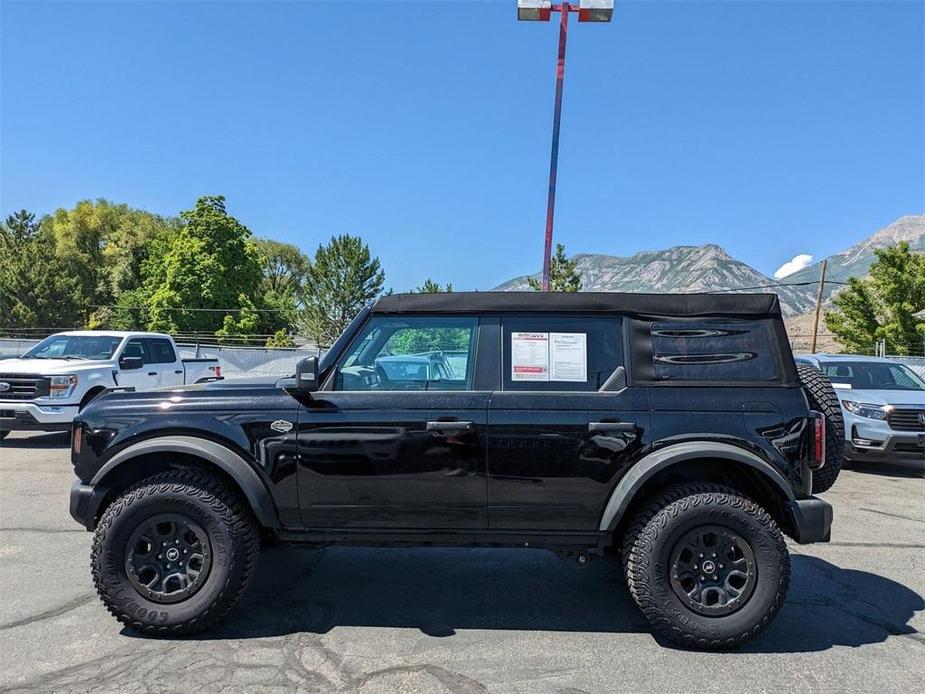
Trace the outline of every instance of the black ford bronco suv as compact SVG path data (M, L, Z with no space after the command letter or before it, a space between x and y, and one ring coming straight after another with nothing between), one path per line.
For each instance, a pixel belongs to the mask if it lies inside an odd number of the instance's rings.
M75 419L71 455L77 478L70 495L70 514L94 534L91 572L101 599L116 619L145 634L181 635L204 630L223 617L242 595L255 567L262 538L316 545L518 546L546 548L585 562L593 555L619 556L631 595L658 632L677 643L700 648L731 648L761 633L781 607L791 572L784 534L803 544L829 540L832 506L813 496L813 470L826 464L826 419L810 407L814 400L797 372L775 294L671 295L569 293L454 293L386 296L362 311L324 356L301 359L294 378L259 383L242 381L103 395Z

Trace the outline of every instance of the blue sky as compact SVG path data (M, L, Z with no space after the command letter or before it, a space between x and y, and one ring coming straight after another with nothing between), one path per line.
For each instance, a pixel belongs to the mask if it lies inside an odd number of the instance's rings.
M290 241L309 251L335 233L359 234L382 260L388 286L404 291L430 277L462 289L487 289L515 275L536 271L541 263L557 26L514 21L514 0L391 2L21 2L3 0L0 32L0 214L24 207L40 213L99 196L168 215L190 207L199 194L225 194L229 210L256 233ZM625 254L682 244L716 243L768 275L798 253L822 257L856 242L899 216L925 211L925 5L921 2L618 2L612 25L570 24L555 238L570 252Z

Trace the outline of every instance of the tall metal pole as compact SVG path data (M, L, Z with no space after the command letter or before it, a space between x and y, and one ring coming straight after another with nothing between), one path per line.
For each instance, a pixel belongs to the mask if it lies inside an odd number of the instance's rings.
M560 11L560 25L556 74L556 85L549 182L545 238L545 246L543 266L542 291L549 292L552 240L556 189L560 126L565 64L568 16L571 10L568 2L563 2Z
M818 327L823 296L826 270L827 266L827 259L824 259L821 264L820 277L818 285L815 311L811 349L811 353L815 353L817 344Z

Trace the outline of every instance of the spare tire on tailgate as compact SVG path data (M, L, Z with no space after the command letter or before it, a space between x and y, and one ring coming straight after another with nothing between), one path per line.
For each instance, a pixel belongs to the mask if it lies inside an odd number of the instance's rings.
M796 363L798 374L807 396L810 408L824 414L826 423L826 440L825 463L820 469L813 471L812 493L816 494L826 491L832 487L836 480L843 464L843 447L845 439L844 421L838 396L827 377L817 369L808 364Z

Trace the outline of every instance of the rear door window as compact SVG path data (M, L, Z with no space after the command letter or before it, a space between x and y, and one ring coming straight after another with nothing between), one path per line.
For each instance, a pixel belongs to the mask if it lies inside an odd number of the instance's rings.
M165 339L152 338L147 340L149 353L151 357L152 363L174 363L176 360L176 356L170 341Z
M766 325L758 321L662 321L651 324L652 363L655 381L709 381L713 382L748 381L765 381L777 378L777 360L771 336Z
M597 391L623 362L622 320L618 317L584 316L537 315L502 318L503 370L503 389L507 391Z

